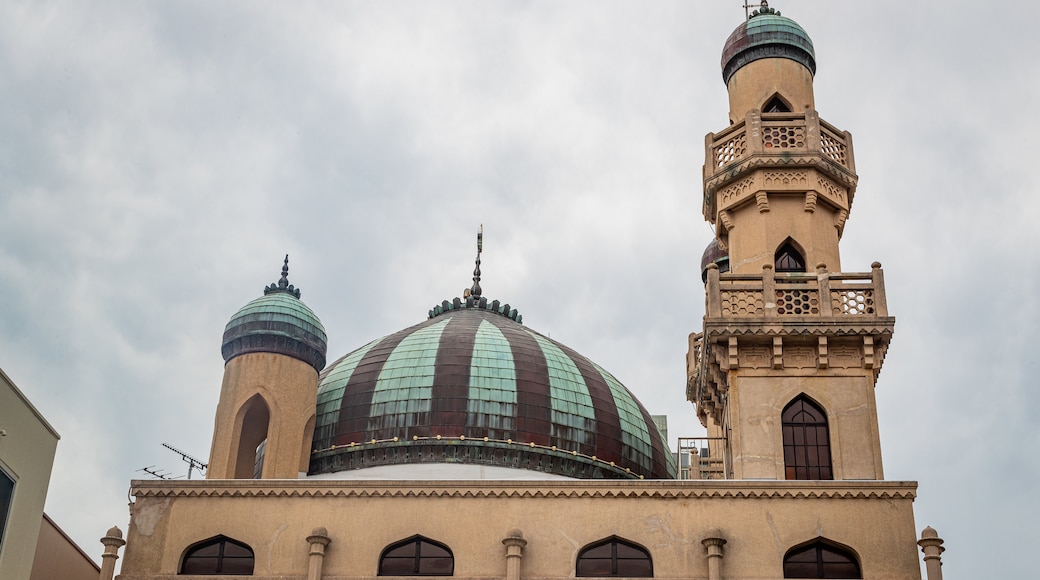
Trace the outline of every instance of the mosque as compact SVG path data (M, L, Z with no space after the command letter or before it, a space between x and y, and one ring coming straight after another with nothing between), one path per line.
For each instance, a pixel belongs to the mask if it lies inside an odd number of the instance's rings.
M708 436L685 469L638 398L602 366L527 326L513 304L484 295L480 283L480 237L472 287L417 316L417 324L366 344L328 363L326 330L288 278L288 257L279 279L230 318L222 340L225 365L206 479L133 481L130 525L125 540L117 527L106 535L101 579L111 580L123 545L121 580L250 576L272 580L437 576L546 580L582 577L705 579L850 578L921 579L920 546L929 580L941 580L942 540L928 527L918 541L913 512L917 483L884 480L874 389L895 327L886 305L883 271L876 261L867 271L843 272L838 247L858 186L851 134L819 118L814 101L815 52L811 39L798 24L764 3L732 32L722 51L722 72L731 103L728 124L705 138L702 211L717 234L702 260L707 315L689 338L687 398Z

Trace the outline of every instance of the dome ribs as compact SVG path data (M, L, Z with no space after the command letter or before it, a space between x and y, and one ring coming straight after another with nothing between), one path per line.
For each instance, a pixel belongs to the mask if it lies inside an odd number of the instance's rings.
M541 349L533 338L518 325L495 316L489 316L485 319L496 326L510 343L516 372L517 404L517 432L528 434L531 441L539 445L552 445L549 435L552 431L552 402L550 388L544 377L548 377L548 366Z
M557 343L558 347L572 360L580 371L586 387L593 402L596 421L596 431L594 441L590 442L595 454L599 455L599 459L609 462L614 462L623 467L633 468L637 473L642 471L642 467L626 459L619 453L624 447L621 423L618 410L609 387L601 375L586 358L564 345ZM604 439L612 440L609 445Z
M380 373L390 354L404 338L413 332L417 327L411 327L386 337L371 349L362 359L347 383L341 402L339 421L336 428L335 445L346 445L352 442L362 442L371 439L368 433L369 419L374 391Z
M442 334L437 353L431 400L430 435L440 435L450 437L464 436L459 427L467 424L470 376L476 333L480 322L480 318L452 316Z
M652 462L653 467L651 473L654 474L668 474L668 465L666 457L667 451L660 436L653 436L658 432L655 428L651 433L651 441L653 453ZM652 417L644 407L640 404L639 409L644 419L648 426L655 425Z

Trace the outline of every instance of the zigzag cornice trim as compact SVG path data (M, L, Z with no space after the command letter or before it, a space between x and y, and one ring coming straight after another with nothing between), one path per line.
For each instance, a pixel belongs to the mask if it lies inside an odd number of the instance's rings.
M781 336L792 335L815 336L879 336L890 340L894 332L895 319L890 317L876 319L876 324L821 323L812 324L779 322L774 319L749 319L736 324L731 318L721 323L705 319L704 324L705 335L713 338L731 336Z
M720 188L742 177L747 171L755 168L767 166L776 167L784 166L797 167L815 167L824 172L827 176L838 180L843 184L854 189L858 183L858 176L850 172L840 164L823 155L811 155L799 154L795 156L782 156L774 154L756 154L731 165L704 182L705 195L712 195Z
M381 481L322 481L319 485L309 480L244 480L150 481L135 480L131 482L131 493L136 498L174 498L251 497L326 498L330 497L373 498L391 497L481 499L540 498L677 499L769 499L773 498L806 499L915 499L917 483L893 481L817 482L724 480L611 482L583 480L570 482L489 482L478 484L465 481L415 481L403 482Z

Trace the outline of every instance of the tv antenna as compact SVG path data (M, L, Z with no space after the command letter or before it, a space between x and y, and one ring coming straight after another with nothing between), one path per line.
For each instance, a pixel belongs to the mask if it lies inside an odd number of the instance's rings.
M165 472L161 469L156 469L154 465L139 469L136 471L146 473L158 479L170 479L169 473Z
M746 19L749 20L750 18L750 11L749 13L750 8L757 6L763 6L768 7L768 0L764 0L756 4L751 3L751 0L745 0L744 5L746 15Z
M202 475L204 473L208 466L207 464L189 454L174 447L166 443L162 443L162 446L181 456L182 460L189 464L188 470L187 479L191 480L192 470L197 468Z

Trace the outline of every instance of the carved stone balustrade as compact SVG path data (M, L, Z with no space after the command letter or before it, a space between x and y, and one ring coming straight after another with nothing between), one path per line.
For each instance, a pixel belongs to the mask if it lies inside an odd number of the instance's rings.
M705 217L713 224L717 208L716 193L756 169L774 167L780 168L795 167L814 168L823 174L822 190L841 188L848 190L847 206L851 204L857 183L851 133L838 129L820 118L815 110L802 113L763 113L753 110L745 118L717 134L709 133L706 137L706 156L703 172L705 201L704 206Z
M760 275L721 274L714 263L707 268L707 312L704 319L704 332L691 335L687 363L688 376L687 398L696 404L702 421L721 412L728 389L728 371L738 369L767 369L796 375L828 368L832 373L871 371L876 379L894 330L895 318L889 317L881 265L875 261L869 273L828 273L822 265L813 273L775 273L768 264Z

